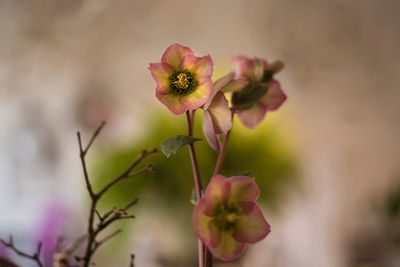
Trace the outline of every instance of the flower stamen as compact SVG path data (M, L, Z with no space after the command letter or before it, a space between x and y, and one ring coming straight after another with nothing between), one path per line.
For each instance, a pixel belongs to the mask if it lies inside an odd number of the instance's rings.
M194 90L197 85L197 80L193 77L192 73L186 70L178 70L173 73L170 77L170 86L173 92L179 95L186 95L190 93Z
M183 73L179 73L176 78L177 78L173 83L175 86L180 88L185 89L189 86L189 78L187 74Z
M235 228L237 223L240 218L242 211L242 210L239 205L232 203L222 203L217 207L216 212L217 215L214 217L214 221L216 225L219 229L221 231L229 231L234 229Z

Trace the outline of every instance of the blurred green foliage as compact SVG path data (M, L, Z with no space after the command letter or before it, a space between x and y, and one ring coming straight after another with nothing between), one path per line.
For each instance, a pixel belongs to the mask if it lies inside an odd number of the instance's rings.
M196 249L191 249L196 247L191 221L193 205L190 201L193 187L193 180L190 160L187 147L183 147L176 154L167 158L161 151L143 161L142 166L151 162L155 162L155 172L143 174L139 176L125 180L110 190L100 202L100 212L108 210L114 206L123 207L130 199L137 197L141 200L134 213L142 209L155 214L158 221L164 225L169 220L179 224L179 238L182 242L179 252L166 255L164 260L174 260L173 266L193 266ZM295 157L286 145L287 141L272 122L263 123L254 130L244 128L239 121L235 120L225 160L221 174L227 176L244 173L249 173L255 177L261 191L260 200L271 209L279 206L280 195L284 188L295 189L295 179L298 175ZM95 163L91 168L94 178L94 187L98 188L123 171L134 159L141 150L159 146L164 139L170 136L180 134L187 134L186 121L185 116L164 115L148 125L147 132L142 138L132 138L131 144L127 144L122 147L111 144L100 146ZM197 113L194 135L205 140L195 143L204 187L211 178L218 152L212 150L203 137L201 126L201 117ZM115 249L121 248L131 234L120 236L120 242L114 244ZM126 222L122 225L125 230L134 234L135 230L130 222ZM142 231L159 233L154 229L139 229ZM167 238L160 235L161 239Z
M400 248L400 183L399 183L391 189L386 199L385 203L385 207L386 229L388 232L389 237L394 243L396 245Z
M240 125L239 121L235 120L222 173L227 176L243 173L249 173L255 177L261 190L261 200L271 207L277 203L283 185L292 183L297 171L296 162L291 152L287 149L286 144L272 124L262 124L254 130L246 129ZM135 196L143 199L149 194L156 195L170 205L181 203L190 203L193 184L192 172L187 149L185 146L177 154L167 158L160 152L146 159L143 165L149 162L156 162L155 172L141 175L122 182L106 195L105 207L122 205ZM148 133L141 139L132 138L132 144L117 148L113 146L102 147L94 167L95 186L99 187L124 170L140 151L155 146L159 148L160 142L171 135L183 134L187 133L185 116L164 115L148 125ZM207 184L212 173L217 155L217 152L211 149L205 140L195 144L202 176L203 186ZM201 127L201 114L196 114L195 136L203 138Z

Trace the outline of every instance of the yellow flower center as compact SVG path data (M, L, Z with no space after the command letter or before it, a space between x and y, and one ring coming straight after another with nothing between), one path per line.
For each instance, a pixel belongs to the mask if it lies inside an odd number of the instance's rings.
M187 70L175 70L169 78L170 83L170 88L173 93L179 95L187 95L191 93L197 86L197 80L196 80L191 72Z
M176 80L172 83L178 88L185 89L189 86L190 82L190 79L188 75L184 73L180 73L176 76Z
M218 205L215 211L215 215L213 221L220 231L231 231L236 228L236 226L242 214L242 209L238 204L234 203L220 203L222 204Z

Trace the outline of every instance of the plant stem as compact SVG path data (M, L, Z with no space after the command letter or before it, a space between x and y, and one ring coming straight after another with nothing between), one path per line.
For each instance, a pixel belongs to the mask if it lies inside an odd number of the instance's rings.
M220 144L219 148L219 152L216 163L213 173L213 176L219 174L221 170L222 166L224 162L227 149L227 147L231 131L230 129L225 136L223 138L222 144ZM205 256L205 261L206 267L213 267L213 262L211 253L207 248ZM234 112L232 112L232 122L233 124L233 120Z
M194 182L197 201L198 199L199 201L202 195L202 187L199 167L195 150L194 145L192 142L190 145L189 143L189 151L191 162L193 172ZM200 239L198 239L198 261L199 267L205 267L205 253L206 249L204 244L202 243ZM193 137L194 119L195 111L193 110L191 115L189 111L186 112L188 127L188 135Z
M202 195L202 187L200 173L196 154L195 150L194 145L192 142L190 145L189 143L189 152L191 160L192 167L195 186L195 190L197 199L200 199ZM192 112L192 117L189 112L186 112L188 125L188 134L189 136L193 136L193 128L194 116L194 112Z
M220 148L218 156L215 167L213 173L213 175L219 174L222 168L222 166L224 162L228 143L231 131L227 131L229 132L224 136L221 146L220 144Z

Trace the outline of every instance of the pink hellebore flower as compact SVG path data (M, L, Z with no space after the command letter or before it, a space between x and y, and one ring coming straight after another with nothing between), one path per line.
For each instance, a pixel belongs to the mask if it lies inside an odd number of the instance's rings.
M263 215L261 210L255 201L259 195L259 189L253 178L245 176L237 176L227 179L219 174L212 177L204 196L200 199L195 207L193 215L193 221L196 234L207 246L216 257L224 261L229 261L238 257L244 252L247 243L255 243L265 238L270 231L270 227Z
M267 111L273 111L279 108L286 99L286 96L282 90L279 82L273 78L273 75L278 72L283 68L283 62L278 61L268 64L266 60L257 58L251 59L244 56L239 56L234 59L236 66L236 75L237 81L241 81L244 85L240 90L236 90L232 95L232 101L234 108L238 110L239 118L246 127L253 128L259 124L264 117Z
M201 107L208 99L210 95L212 87L212 82L211 78L213 70L213 63L210 56L199 57L195 56L192 50L188 47L183 46L179 44L173 44L167 48L162 56L160 63L151 63L149 68L153 77L157 83L156 93L156 97L176 115Z
M203 107L204 111L203 118L203 132L208 142L212 148L219 150L219 144L217 139L217 135L226 134L232 127L232 113L229 107L229 104L224 94L221 90L223 87L228 86L233 79L235 73L230 73L225 76L221 78L214 83L212 91L210 97Z

